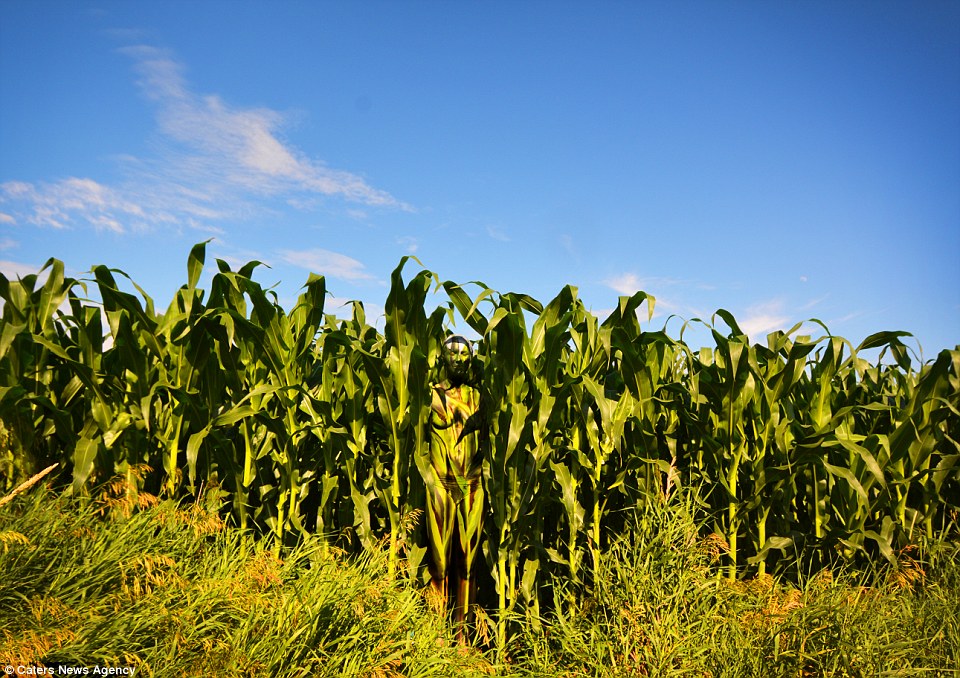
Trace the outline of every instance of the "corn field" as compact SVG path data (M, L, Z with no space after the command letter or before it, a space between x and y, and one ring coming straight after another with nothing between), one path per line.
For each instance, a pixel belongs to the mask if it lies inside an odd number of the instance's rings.
M242 528L272 535L279 550L311 531L323 535L331 547L352 551L387 549L391 573L433 583L460 621L482 614L502 642L509 618L563 604L564 586L588 586L612 538L626 530L635 511L682 488L694 492L721 547L728 576L787 571L805 564L895 558L906 546L956 536L960 491L960 345L921 365L903 342L905 332L879 332L856 346L824 329L821 337L797 336L798 326L751 345L729 312L718 310L708 327L715 346L696 349L662 331L642 331L638 311L652 318L655 299L642 292L625 297L604 321L589 312L570 285L545 305L524 294L498 292L476 282L464 287L423 269L404 282L405 256L392 275L381 331L367 321L362 303L353 302L349 320L325 312L326 280L311 274L291 312L251 278L259 261L234 271L221 259L207 291L198 287L205 260L205 243L188 255L187 280L164 312L122 272L97 265L86 280L65 278L63 262L49 260L40 273L12 281L0 275L0 444L0 491L57 462L56 481L67 493L82 498L106 481L123 478L129 500L148 495L209 504ZM436 400L444 377L444 346L455 328L479 337L469 355L473 408L442 446L438 441Z

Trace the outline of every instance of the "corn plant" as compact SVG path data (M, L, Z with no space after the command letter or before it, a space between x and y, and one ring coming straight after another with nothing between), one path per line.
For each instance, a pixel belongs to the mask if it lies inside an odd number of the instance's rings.
M8 450L0 466L0 486L7 488L56 462L58 486L80 498L108 478L123 477L127 501L161 494L175 501L206 501L241 528L270 536L278 553L320 532L322 544L353 552L385 550L388 575L434 583L466 638L490 623L495 644L507 647L514 619L540 620L550 609L575 614L577 592L596 587L612 543L646 510L667 501L678 489L693 493L708 527L723 538L728 577L878 557L895 562L901 549L956 534L960 501L960 346L922 363L907 349L904 332L878 332L856 346L813 321L823 336L798 335L799 325L752 345L730 313L720 309L708 324L712 345L693 347L662 329L643 327L639 313L645 302L650 324L655 300L642 291L622 298L607 319L590 313L570 285L545 305L526 295L445 281L423 268L404 281L405 257L391 275L382 332L367 320L363 305L354 301L344 319L325 312L326 279L312 273L289 313L254 278L259 261L234 269L218 260L207 290L201 287L207 244L199 243L187 257L186 281L163 311L123 272L96 265L82 280L68 278L57 260L16 281L0 276L0 421ZM444 383L443 342L466 326L477 334L472 385Z

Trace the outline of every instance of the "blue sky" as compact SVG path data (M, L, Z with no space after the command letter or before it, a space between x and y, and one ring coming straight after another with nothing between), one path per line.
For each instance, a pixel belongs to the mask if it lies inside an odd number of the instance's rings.
M643 289L657 298L653 329L671 316L709 318L717 308L730 309L756 342L768 332L814 316L855 343L876 330L901 329L915 333L927 358L960 341L960 2L263 2L85 2L0 0L0 270L10 277L35 271L50 257L61 258L76 277L100 263L124 270L164 307L186 278L186 258L192 244L209 238L208 269L216 256L237 265L256 258L270 265L257 274L289 306L311 270L327 276L334 303L361 298L372 315L381 312L390 272L407 253L444 278L526 293L546 302L569 282L596 313L604 314L621 294Z

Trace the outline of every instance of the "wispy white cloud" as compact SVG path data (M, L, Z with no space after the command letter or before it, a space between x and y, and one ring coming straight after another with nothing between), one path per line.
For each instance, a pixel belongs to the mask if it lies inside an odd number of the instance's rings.
M689 282L674 278L657 276L647 277L641 277L630 272L606 278L602 283L622 295L631 295L639 291L644 291L655 294L655 290L677 285L690 284Z
M828 327L832 327L869 314L866 310L856 310L839 317L831 318L825 322Z
M558 236L558 242L562 251L571 257L575 262L580 263L581 259L581 255L572 236L566 233L563 233Z
M419 248L419 239L413 236L401 236L396 238L396 243L405 249L407 254L415 254Z
M284 250L278 252L278 256L287 263L327 277L340 279L351 282L375 279L365 269L364 265L359 261L348 256L322 249L316 248L302 251Z
M7 238L0 239L0 251L2 251L16 248L20 244L11 238Z
M672 315L687 319L696 317L703 318L709 315L702 307L689 304L672 297L666 297L661 294L655 294L656 303L654 317L668 316Z
M799 311L807 311L819 305L828 298L830 297L830 292L808 301L799 307Z
M134 61L140 89L155 106L159 137L156 154L148 158L118 157L124 180L111 185L84 176L33 184L13 180L0 186L1 223L28 223L57 229L85 225L114 232L165 225L210 230L211 222L242 218L268 209L260 198L282 198L292 205L311 204L318 199L335 198L364 205L412 211L411 207L352 172L327 167L322 161L311 157L282 138L281 133L289 124L289 116L268 108L250 108L231 105L215 94L194 93L183 75L183 68L167 52L142 44L120 50Z
M40 265L35 265L19 262L0 260L0 273L3 273L8 279L13 280L24 277L28 275L37 274L40 269Z
M510 242L511 240L508 234L503 230L495 226L489 225L486 228L487 235L491 238L503 242Z
M607 278L604 282L605 285L622 295L631 295L640 290L641 284L640 278L632 273L627 273Z
M140 86L145 95L157 104L160 129L166 136L182 145L188 162L226 184L269 195L301 192L338 197L368 205L412 209L386 192L372 187L359 175L343 170L331 169L282 140L279 134L288 122L287 116L269 108L243 108L230 105L214 94L200 95L191 91L182 74L182 67L166 53L153 47L141 45L121 50L135 60Z
M620 294L633 294L640 291L656 294L657 290L661 290L666 287L687 286L696 285L695 281L659 276L639 276L635 273L622 273L603 280L603 284Z
M632 295L639 291L643 291L655 298L653 319L672 315L679 316L683 318L704 317L704 310L683 300L682 288L712 289L712 287L695 280L689 280L663 276L639 276L631 272L609 277L602 281L604 285L622 295Z
M72 177L50 184L35 185L30 183L15 181L0 183L0 201L28 204L31 209L27 212L26 221L36 225L63 228L78 220L84 220L100 230L107 230L120 233L126 229L120 223L121 218L133 218L141 222L146 216L141 206L124 197L122 193L90 179Z
M784 310L784 302L778 298L753 305L746 310L746 314L737 321L741 328L753 342L774 331L789 329L789 317Z
M606 308L594 309L592 308L588 309L591 313L601 320L604 320L612 314L615 309L611 307L612 308Z

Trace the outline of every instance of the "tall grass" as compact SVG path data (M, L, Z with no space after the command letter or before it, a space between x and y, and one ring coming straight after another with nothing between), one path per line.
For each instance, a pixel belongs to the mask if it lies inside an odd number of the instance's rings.
M960 555L956 542L927 553L904 554L898 567L883 564L874 572L820 571L791 584L767 575L731 582L725 575L721 557L727 545L721 535L703 536L695 500L687 491L646 507L605 553L600 570L590 583L560 583L556 595L565 602L536 617L515 612L515 631L503 649L460 646L432 588L389 575L389 541L371 553L350 557L310 538L278 559L269 544L225 523L201 505L175 506L140 496L142 507L134 511L118 481L106 487L87 505L40 489L17 497L0 510L0 665L128 666L145 676L541 676L545 677L708 676L960 676Z
M226 525L199 505L179 510L166 501L132 513L124 498L109 490L88 506L45 492L35 492L0 511L0 664L12 665L127 666L146 676L408 676L483 675L488 665L478 653L464 653L457 647L445 619L419 591L388 577L386 550L351 559L325 548L319 538L308 539L278 559L267 543Z
M822 570L790 583L768 574L733 582L722 575L721 556L730 547L718 533L703 538L692 496L682 493L667 501L650 503L636 515L627 533L613 543L593 584L564 597L575 602L572 606L559 606L537 627L525 622L509 648L517 666L526 675L599 676L703 676L739 678L751 676L960 676L960 544L942 544L930 552L901 558L899 566L881 565L874 571Z

